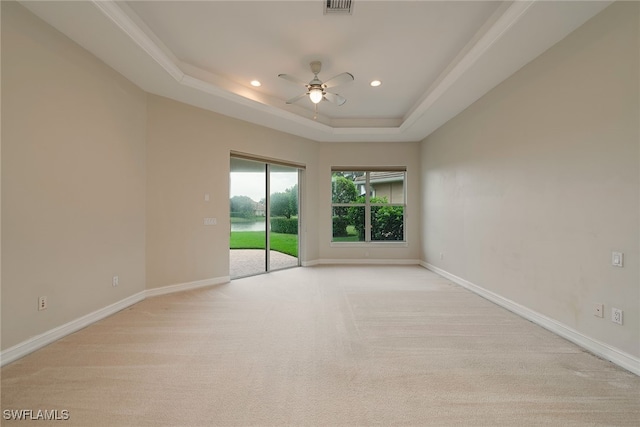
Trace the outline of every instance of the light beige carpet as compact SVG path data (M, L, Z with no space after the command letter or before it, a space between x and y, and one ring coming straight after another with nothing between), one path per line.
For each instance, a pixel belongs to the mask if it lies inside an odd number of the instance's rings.
M221 426L244 425L279 426L409 425L416 426L467 425L487 426L572 425L637 425L640 418L640 378L611 364L418 266L324 266L285 270L235 281L215 287L151 298L2 368L2 409L68 410L70 419L51 424L68 426ZM17 422L2 420L2 425L48 425L45 421Z

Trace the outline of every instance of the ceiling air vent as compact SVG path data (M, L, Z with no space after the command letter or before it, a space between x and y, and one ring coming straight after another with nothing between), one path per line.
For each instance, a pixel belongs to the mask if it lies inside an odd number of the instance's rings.
M352 14L352 0L325 0L325 9L324 14Z

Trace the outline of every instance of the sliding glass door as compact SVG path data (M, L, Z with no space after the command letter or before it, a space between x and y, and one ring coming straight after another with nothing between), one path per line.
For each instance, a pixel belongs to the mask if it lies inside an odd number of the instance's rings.
M268 244L269 250L268 255L269 269L273 270L298 266L299 228L298 179L298 169L279 165L268 165L269 173L269 210L269 223Z
M230 180L230 216L231 224L230 247L230 278L245 277L279 269L298 266L299 234L299 168L236 157L231 157Z
M235 278L258 274L266 271L267 261L265 248L267 236L266 190L267 186L266 165L242 159L231 158L230 189L230 219L231 223L230 246L230 277Z

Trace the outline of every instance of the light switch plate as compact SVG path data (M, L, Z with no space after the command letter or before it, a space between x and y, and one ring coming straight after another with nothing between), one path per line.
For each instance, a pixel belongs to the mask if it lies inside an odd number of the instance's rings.
M612 252L612 265L618 267L623 267L623 260L624 254L621 252Z
M216 218L204 218L204 225L208 226L211 225L216 225L217 223L217 222Z

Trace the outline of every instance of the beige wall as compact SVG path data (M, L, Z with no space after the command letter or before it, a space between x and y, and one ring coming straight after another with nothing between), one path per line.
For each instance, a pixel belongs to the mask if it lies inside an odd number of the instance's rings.
M428 263L556 320L588 336L636 356L640 355L639 196L639 29L638 2L616 3L528 65L426 139L422 145L423 219L422 256ZM624 309L624 327L610 322L611 306ZM625 252L625 268L611 267L612 250ZM602 302L605 307L605 319L593 316L593 305Z
M228 276L228 237L229 155L231 150L307 165L302 202L305 216L302 260L423 260L557 320L589 336L639 356L639 242L640 154L638 148L638 4L616 4L511 78L421 143L315 143L145 93L15 3L2 2L2 276L2 350L146 289ZM407 166L407 245L351 248L331 245L331 166L399 166ZM625 309L625 326L591 316L594 302ZM625 269L610 267L610 251L625 251ZM35 302L40 294L49 297L50 309L38 313ZM203 217L217 217L217 226L204 227ZM112 275L120 276L120 287L111 287Z
M311 187L303 201L307 228L303 231L301 256L310 260L318 257L316 226L316 143L151 95L147 95L90 54L15 3L2 2L2 122L2 231L2 350L149 288L228 276L228 213L229 155L232 150L308 165L304 184ZM37 312L37 297L48 296L49 309ZM217 217L218 226L204 227L203 217ZM119 275L120 285L112 288L112 276ZM204 202L204 193L209 193L211 202Z
M365 260L369 259L386 260L411 260L415 261L420 260L419 226L420 186L419 159L420 147L419 143L329 143L321 145L318 163L318 181L317 194L319 210L318 228L319 260ZM404 244L384 242L366 246L362 244L332 244L331 187L331 168L341 166L383 167L388 166L407 166L406 189L407 198L406 229L407 242Z
M302 235L301 260L317 259L317 203L316 199L318 143L227 117L164 98L148 95L147 187L147 287L150 288L225 277L229 275L229 192L230 150L306 165L302 202L305 225ZM217 226L203 226L204 217L217 218ZM210 202L204 202L204 194L210 194Z
M2 2L2 334L2 350L145 289L145 168L146 94L74 43L13 2ZM37 312L38 296L48 296L49 309ZM112 288L113 275L119 275L120 285Z

